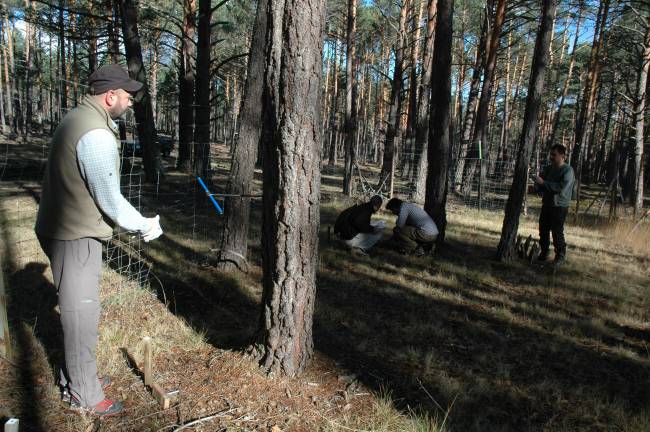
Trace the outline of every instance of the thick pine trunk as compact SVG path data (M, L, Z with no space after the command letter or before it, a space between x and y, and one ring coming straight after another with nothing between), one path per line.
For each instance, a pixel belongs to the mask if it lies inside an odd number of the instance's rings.
M122 18L122 29L128 67L131 78L143 83L143 88L134 95L134 112L137 124L138 135L143 151L143 162L145 174L145 181L151 183L157 182L162 172L161 156L153 114L147 81L147 73L144 65L138 28L138 18L136 4L131 0L117 0Z
M446 223L446 204L450 154L451 87L451 73L453 20L452 20L454 4L453 0L438 0L437 5L436 35L434 44L433 69L431 78L432 98L429 132L427 188L424 208L431 216L439 229L438 244L444 243Z
M196 70L197 72L195 81L196 89L195 121L194 136L195 149L194 158L194 173L206 179L209 171L210 159L210 81L211 35L210 27L211 21L211 0L199 0L198 38Z
M263 283L261 331L261 364L265 369L280 375L294 376L306 368L313 354L312 330L318 260L318 248L320 184L319 155L322 58L322 37L325 7L324 0L279 0L270 3L268 8L266 40L266 68L263 95L263 138L265 143L262 246L263 254Z
M260 0L258 4L250 53L242 109L240 117L240 133L233 152L231 173L227 190L228 195L243 195L243 197L232 196L226 197L221 244L218 259L218 269L228 271L238 268L243 271L247 269L247 256L248 236L250 220L250 200L247 196L251 194L255 163L261 134L262 112L262 92L264 80L264 39L266 34L267 0Z
M358 125L357 124L357 98L356 61L356 49L355 44L356 28L357 0L348 0L347 35L346 74L346 100L345 123L345 153L343 187L343 193L350 197L355 189L353 177L353 165L356 160L355 149Z
M515 248L521 210L524 199L526 193L528 166L536 135L540 108L544 90L544 80L549 61L549 50L552 37L553 22L557 5L555 0L544 0L542 4L542 14L541 23L537 33L525 110L522 131L520 138L514 177L506 206L500 241L497 251L497 259L504 261L512 260L516 255Z
M196 24L195 20L196 12L196 0L183 0L183 7L184 14L183 23L183 37L181 41L181 57L179 63L179 144L177 166L178 169L185 172L189 172L191 168L193 144L194 121L195 81L195 50L194 39L196 31Z

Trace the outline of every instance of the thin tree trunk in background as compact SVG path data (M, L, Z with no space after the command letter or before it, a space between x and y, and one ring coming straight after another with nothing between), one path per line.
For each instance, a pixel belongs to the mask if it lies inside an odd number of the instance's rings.
M561 112L565 102L568 91L572 78L573 69L575 64L576 53L578 46L584 3L582 0L579 4L578 15L572 47L572 52L567 74L561 94L559 105L552 118L552 127L550 135L547 141L546 147L549 148L553 145L557 132L561 118Z
M451 79L453 19L454 0L437 0L436 34L434 46L433 67L431 78L432 97L429 132L427 188L424 208L437 225L439 232L437 241L439 245L444 243L447 220L446 215L446 200L447 196L450 155Z
M89 25L88 54L88 75L92 74L97 68L97 38L95 32L96 21L94 17L88 17Z
M506 60L505 82L503 108L503 112L502 125L500 135L500 140L497 159L499 161L504 161L503 155L507 153L507 148L509 144L509 132L508 128L510 112L511 77L510 71L511 57L511 45L512 39L511 34L508 34L508 44ZM502 178L504 172L499 172L499 176Z
M402 175L409 179L412 178L412 172L414 169L414 154L417 152L415 146L415 139L417 120L418 90L420 86L418 82L417 66L419 61L420 33L422 16L424 11L424 0L418 0L419 5L417 7L418 11L417 15L413 14L411 21L412 28L409 33L412 33L411 42L409 81L409 95L407 115L407 122L405 135L406 139L403 156L401 160L402 170L401 168ZM413 7L415 11L415 3Z
M403 81L404 52L406 48L406 30L407 14L409 7L409 0L405 0L401 6L398 36L395 48L395 56L394 71L391 86L391 103L389 111L389 115L382 167L379 181L380 185L386 177L385 185L387 190L386 196L393 196L395 167L395 154L398 140L400 135L401 123L401 111L403 99L402 91Z
M534 145L540 108L543 95L545 76L549 61L549 50L553 34L552 30L556 7L556 0L543 0L542 7L542 16L540 26L537 34L525 111L522 131L519 144L515 173L506 206L500 241L497 250L497 259L501 261L508 261L516 257L515 247L522 205L526 193L528 168L531 152Z
M351 196L354 190L353 169L353 165L356 161L355 148L356 138L358 126L357 123L357 101L356 58L356 48L355 44L356 28L357 0L348 0L347 33L346 72L346 100L345 123L345 156L343 186L343 193L348 196Z
M212 11L211 0L198 0L198 36L195 86L196 90L194 141L195 148L194 157L194 170L195 174L207 179L209 170L210 160L210 76L211 50L211 26Z
M329 128L329 152L328 165L333 167L336 163L337 157L337 151L336 138L338 127L338 76L339 56L338 39L335 38L335 48L333 74L333 86Z
M604 0L601 4L598 17L597 25L595 30L588 71L588 76L583 96L583 100L579 116L576 123L575 132L575 145L571 154L571 164L574 169L576 174L577 190L577 198L575 210L577 215L579 211L582 177L582 169L584 154L584 148L587 142L587 130L589 121L592 117L592 113L594 109L599 77L601 50L604 44L605 26L607 19L609 10L610 0Z
M472 159L488 158L487 126L489 109L489 105L491 100L496 68L497 55L501 33L505 17L505 0L491 0L492 4L497 1L494 14L494 20L490 34L489 42L487 46L487 56L481 92L477 110L474 132L472 137L472 141L469 146L468 157ZM470 164L465 163L462 182L464 192L466 193L471 190L472 181L477 165L480 165L481 169L480 176L483 177L485 169L481 161L470 161ZM481 155L479 152L478 146L481 146Z
M143 162L145 174L145 181L149 183L155 183L163 173L161 159L160 147L157 136L147 81L147 73L144 65L138 28L138 18L136 6L133 0L116 0L122 17L122 29L128 67L131 78L143 83L143 88L134 95L134 112L137 124L138 137L143 150Z
M181 171L188 172L191 170L194 123L194 106L195 97L194 93L195 85L195 62L194 64L195 50L194 40L196 29L195 17L196 15L196 0L183 0L183 37L181 41L181 56L179 64L179 145L177 167Z
M645 166L643 162L644 152L644 121L647 105L647 99L648 76L650 72L650 16L646 18L645 29L645 34L641 59L641 65L638 72L636 96L634 103L633 118L633 123L635 128L634 167L633 179L635 184L632 192L632 197L634 209L634 220L642 214L644 186L644 170Z
M2 80L3 74L2 75L3 68L3 64L7 64L3 60L3 54L1 49L0 52L0 127L4 135L8 130L5 118L5 112L4 108L5 104L5 95L3 79ZM0 27L0 45L2 45L2 30ZM0 26L2 25L0 22Z
M414 149L415 154L414 161L415 171L414 176L415 188L413 200L417 202L423 202L425 195L427 173L427 154L430 102L431 84L432 64L435 36L435 27L437 0L428 0L427 11L427 21L426 36L423 55L422 66L422 76L420 82L418 93L418 100Z
M486 48L489 24L489 15L485 12L479 43L476 50L476 55L470 85L470 89L466 106L466 112L462 129L461 144L459 151L459 158L455 171L456 173L453 182L455 192L461 193L462 183L462 175L465 171L466 159L469 155L472 132L474 128L476 114L476 110L483 66L483 59L486 54Z
M161 34L159 31L154 31L153 42L151 49L151 62L150 85L150 92L152 109L154 120L154 124L158 126L158 88L159 52L159 45Z
M250 197L252 190L255 163L262 130L262 94L264 82L265 46L265 37L267 33L267 0L260 0L258 4L251 44L251 50L249 55L243 102L240 120L240 133L233 152L231 174L228 182L227 191L228 195L242 195L226 197L223 228L217 266L219 270L228 271L237 269L247 270L248 237L250 221Z
M12 80L10 80L9 67L9 42L5 43L5 31L8 27L8 17L5 16L2 24L2 28L0 32L0 47L2 47L1 51L4 56L4 82L6 86L6 110L5 114L8 127L10 129L13 122L12 91L11 93ZM5 11L7 10L5 4L1 3Z
M67 72L65 50L65 38L64 15L63 9L64 5L64 0L59 0L59 8L58 35L58 41L60 68L59 90L60 102L60 109L66 112L68 104L67 101L68 84L66 80Z
M110 62L115 64L119 62L119 30L118 26L119 18L118 8L113 0L106 0L106 11L111 11L108 15L107 27L108 37L108 47Z
M24 78L24 96L25 100L24 115L24 124L20 126L24 132L24 140L27 141L30 132L32 128L32 81L31 79L34 71L32 65L34 36L35 30L30 23L30 20L33 19L33 12L30 0L25 0L25 8L28 19L25 24L24 62L25 75Z
M295 376L306 368L313 354L313 340L312 331L318 261L318 237L320 218L320 160L319 155L322 60L322 36L325 7L324 0L279 0L270 3L268 10L266 40L266 68L263 95L263 138L265 143L262 241L263 261L263 284L259 355L263 368L279 375Z

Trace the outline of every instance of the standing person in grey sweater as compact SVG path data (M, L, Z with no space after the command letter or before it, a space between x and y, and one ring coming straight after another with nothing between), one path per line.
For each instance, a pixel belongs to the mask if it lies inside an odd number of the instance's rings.
M439 232L435 223L426 211L420 207L412 203L403 201L397 198L393 198L387 203L386 208L393 213L398 216L395 225L393 232L393 240L396 244L400 252L419 256L423 255L431 250Z
M537 192L543 193L542 204L539 221L540 251L539 261L547 261L550 243L550 234L552 233L555 252L554 262L557 266L564 262L566 255L566 244L564 234L564 225L572 197L575 180L574 172L571 166L566 163L566 149L563 145L557 144L552 147L549 155L550 163L544 170L541 176L532 176Z
M146 219L122 196L120 189L119 151L118 128L113 120L121 117L132 104L132 94L141 89L142 83L131 79L123 68L115 64L98 68L89 78L89 93L81 104L66 115L58 126L51 141L35 229L42 248L50 260L54 283L57 290L64 343L65 367L61 369L60 384L64 401L69 402L72 408L103 416L119 414L123 409L122 403L105 397L104 391L110 384L110 378L98 376L95 351L97 343L100 312L99 289L102 259L102 240L110 240L115 226L140 234L146 243L162 235L158 216Z

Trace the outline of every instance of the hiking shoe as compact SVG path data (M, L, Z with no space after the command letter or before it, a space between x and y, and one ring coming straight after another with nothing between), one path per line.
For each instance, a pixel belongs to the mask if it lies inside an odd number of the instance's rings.
M564 264L566 260L564 256L562 255L557 255L554 260L554 265L555 267L559 267L563 265Z
M65 403L70 404L71 402L71 396L68 388L67 386L62 388L61 393L61 400ZM109 377L105 376L106 377L99 378L99 380L102 390L105 391L110 387L112 383Z
M414 255L417 257L421 257L425 255L426 254L422 246L418 246L413 252L413 256Z
M82 407L79 401L73 396L71 396L70 403L70 409L77 411L83 411L101 417L106 417L118 415L123 412L123 406L122 402L106 398L92 408L86 407Z

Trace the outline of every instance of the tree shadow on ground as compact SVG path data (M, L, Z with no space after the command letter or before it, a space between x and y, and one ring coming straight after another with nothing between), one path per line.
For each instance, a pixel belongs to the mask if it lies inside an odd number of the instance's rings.
M494 249L466 236L450 238L451 247L437 251L436 257L416 258L380 249L373 252L371 257L356 257L330 243L322 242L322 266L319 274L314 332L316 348L355 372L365 384L375 389L390 389L395 402L404 409L420 407L441 417L450 405L452 430L491 431L572 430L586 426L591 430L630 429L636 418L649 416L650 389L637 383L650 380L650 368L643 342L648 338L643 330L591 325L592 318L612 312L621 304L617 295L572 288L568 282L580 276L580 271L572 269L545 292L539 285L540 272L525 264L502 264L494 260ZM331 223L336 216L332 210L323 214L324 224ZM638 357L629 357L618 348L634 351ZM489 279L482 283L482 273Z

